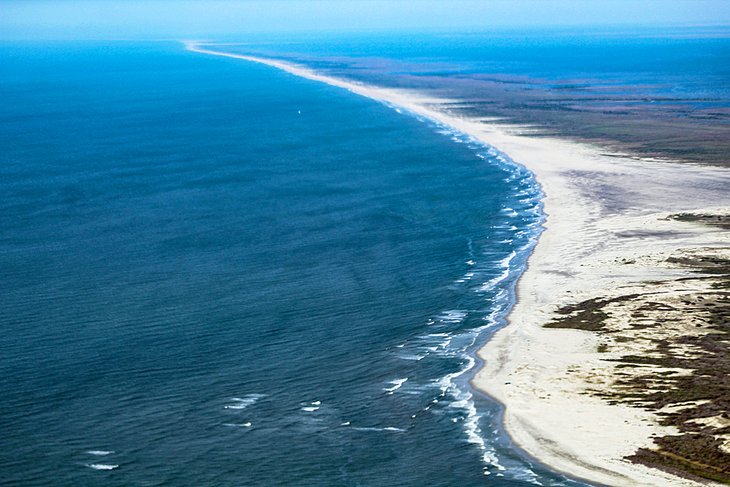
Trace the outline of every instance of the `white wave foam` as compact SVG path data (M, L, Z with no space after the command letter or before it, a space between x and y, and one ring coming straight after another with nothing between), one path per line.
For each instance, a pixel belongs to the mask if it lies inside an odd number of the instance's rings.
M433 334L432 337L443 337L443 340L439 343L439 347L443 349L446 349L451 343L454 337L448 334Z
M466 316L468 312L461 310L448 310L440 314L437 318L442 322L453 324L460 323Z
M248 428L252 426L252 423L250 422L246 422L244 423L225 423L222 425L229 427L243 427Z
M104 456L115 453L113 452L115 451L99 450L89 450L84 453L91 455L98 456Z
M471 393L467 391L459 391L458 395L462 397L450 406L462 409L468 415L463 423L467 438L467 442L475 445L481 450L483 462L489 466L493 466L499 471L504 471L507 469L500 464L495 449L487 444L481 434L481 430L478 423L481 417L476 410ZM488 476L489 470L485 469L484 473Z
M454 335L443 332L434 333L425 335L421 335L416 338L417 345L410 349L416 348L419 354L417 355L403 355L399 357L408 360L420 360L423 358L435 353L439 355L449 354L449 346L453 339Z
M497 262L498 266L502 269L502 272L498 275L484 283L476 290L479 292L485 292L491 290L498 284L506 279L510 276L512 260L516 257L516 253L513 249L510 254Z
M470 281L474 276L476 274L473 272L468 272L464 274L464 276L454 281L455 284L458 284Z
M390 395L392 394L397 390L402 387L402 385L409 379L407 378L402 378L400 379L396 379L389 382L392 386L387 388L384 388L383 391L388 392L386 393Z
M99 470L106 471L113 470L119 467L119 465L113 464L86 464L87 467L95 470Z
M540 482L537 474L532 470L528 468L521 469L511 469L509 473L511 478L533 484L534 485L543 486L544 484Z
M390 427L355 427L352 429L359 431L367 431L380 432L384 431L393 432L405 432L406 430L401 428L393 427L388 426Z
M245 409L253 404L266 395L260 394L248 394L242 398L236 397L229 398L234 404L229 404L224 406L224 409L241 410Z
M403 360L414 361L420 361L426 358L427 354L425 355L404 354L401 354L397 356L397 357Z
M510 225L506 223L502 224L498 224L489 226L489 228L499 230L510 230L514 228L514 225Z
M508 268L510 265L512 261L516 256L516 251L512 250L509 255L499 261L500 266L503 268Z
M502 273L486 282L477 288L477 292L486 292L492 290L495 286L509 277L510 273L509 269L505 269Z
M312 412L316 411L320 409L321 401L317 400L312 402L307 406L303 406L300 410L307 412Z
M466 360L466 365L459 371L449 374L437 381L441 390L441 398L448 394L455 400L447 407L460 410L466 415L463 424L468 443L476 445L481 452L483 461L487 466L484 470L484 475L490 475L488 467L493 467L501 471L506 470L499 462L494 448L487 444L481 434L481 430L479 426L479 421L481 417L477 411L471 391L459 389L455 379L471 370L476 365L476 360L472 357L468 355L463 355ZM435 398L432 402L426 409L427 411L432 406L438 402L439 398ZM472 335L472 345L478 333Z

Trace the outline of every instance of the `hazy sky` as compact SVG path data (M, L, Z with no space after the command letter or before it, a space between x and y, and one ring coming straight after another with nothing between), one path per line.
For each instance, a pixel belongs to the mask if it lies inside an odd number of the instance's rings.
M730 24L730 0L409 0L101 0L0 0L0 38L30 38L209 37L251 33L330 30L409 29L471 30L519 26L585 26L631 24Z

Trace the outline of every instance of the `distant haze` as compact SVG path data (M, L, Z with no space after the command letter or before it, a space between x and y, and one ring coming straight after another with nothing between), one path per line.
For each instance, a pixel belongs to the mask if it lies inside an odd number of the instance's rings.
M0 38L17 39L216 37L258 33L277 33L313 31L390 30L402 29L481 30L506 27L644 25L730 25L730 2L726 0L458 0L451 1L419 0L313 0L197 0L0 0Z

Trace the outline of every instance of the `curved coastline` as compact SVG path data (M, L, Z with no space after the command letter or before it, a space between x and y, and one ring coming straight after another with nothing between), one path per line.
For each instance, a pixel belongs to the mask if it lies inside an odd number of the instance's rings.
M652 436L671 432L670 428L659 425L655 416L641 409L612 403L584 393L584 381L567 379L564 373L577 363L588 364L595 375L610 375L612 368L595 355L598 337L578 329L545 330L542 325L550 321L556 307L603 288L624 285L645 275L603 262L638 250L633 247L614 248L606 244L614 233L628 229L642 229L669 213L713 204L715 193L694 200L672 186L681 181L699 188L722 173L719 169L634 159L603 153L600 148L554 138L530 137L528 130L500 125L490 120L468 119L449 113L445 100L426 97L416 93L365 85L327 76L305 67L277 60L211 50L201 42L185 41L187 51L245 60L271 66L301 77L339 87L365 97L396 106L467 135L498 150L533 173L543 192L544 229L531 253L515 290L517 299L505 327L497 331L477 353L484 365L472 378L472 385L504 405L503 419L506 432L518 446L541 463L572 477L607 485L702 485L692 481L624 460L638 448L651 446ZM665 242L655 238L642 243L639 250L668 251L687 245L714 243L723 240L709 231L677 222L663 224L672 232L678 228L690 236ZM627 209L615 207L615 199L626 200ZM595 183L609 184L610 191Z

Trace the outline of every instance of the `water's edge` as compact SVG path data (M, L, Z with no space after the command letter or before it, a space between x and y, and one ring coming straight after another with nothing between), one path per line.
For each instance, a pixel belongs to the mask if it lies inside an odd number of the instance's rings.
M545 195L541 186L534 173L521 164L514 161L506 154L458 128L443 121L429 116L428 111L418 112L387 97L362 92L371 88L375 89L379 87L355 83L321 74L304 66L295 65L279 60L213 50L215 45L187 41L183 41L186 50L203 54L235 58L266 65L308 79L321 82L344 89L360 96L372 99L398 112L429 124L433 129L458 141L473 144L479 147L480 151L488 153L492 161L496 160L501 168L508 170L511 174L529 178L530 186L534 187L536 202L536 222L527 227L530 233L526 243L518 248L509 264L509 273L499 282L495 284L506 283L503 288L506 292L506 300L494 309L490 317L497 326L486 326L480 330L467 350L470 360L468 365L449 379L455 383L468 389L468 394L487 401L498 409L498 413L491 425L499 436L498 441L502 446L506 445L529 464L538 465L569 480L596 485L588 480L574 477L559 471L537 459L521 448L507 432L503 421L505 405L484 391L475 386L472 381L484 364L478 353L496 332L508 325L508 318L517 301L517 283L528 268L528 262L544 230L548 215L544 211L543 202ZM475 432L480 435L481 431L477 425ZM488 451L485 455L485 462L489 462L488 455Z

